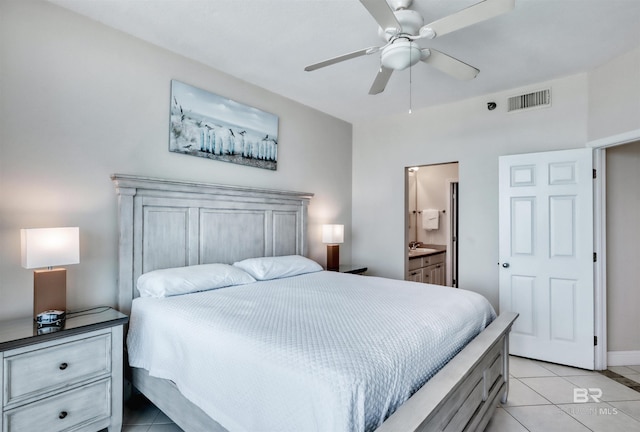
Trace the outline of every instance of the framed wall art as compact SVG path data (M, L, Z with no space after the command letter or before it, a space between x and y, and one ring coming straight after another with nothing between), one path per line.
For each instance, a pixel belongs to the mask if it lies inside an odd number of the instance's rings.
M171 86L170 132L169 151L217 160L273 170L277 170L278 142L278 120L277 116L172 79Z

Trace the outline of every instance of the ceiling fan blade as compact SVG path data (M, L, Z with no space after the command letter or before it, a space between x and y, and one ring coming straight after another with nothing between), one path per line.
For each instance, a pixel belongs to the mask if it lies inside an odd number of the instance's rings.
M311 71L341 62L347 60L365 55L371 54L379 51L381 47L372 47L356 51L346 54L330 59L314 64L305 67L304 71Z
M381 28L386 31L388 29L396 29L395 33L401 29L401 26L391 8L386 0L359 0L373 17Z
M515 7L515 0L485 0L460 11L421 27L420 34L430 38L443 35L505 13L511 10Z
M479 72L478 69L439 51L432 49L426 49L422 51L429 51L430 55L422 60L424 62L432 66L441 71L461 80L469 80L475 78Z
M383 92L393 72L393 69L387 68L382 65L370 89L369 94L371 95L375 95Z

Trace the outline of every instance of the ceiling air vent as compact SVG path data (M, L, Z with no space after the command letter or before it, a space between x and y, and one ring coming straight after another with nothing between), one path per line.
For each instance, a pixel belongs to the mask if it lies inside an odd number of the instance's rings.
M508 112L510 112L540 107L546 107L551 106L550 89L546 89L526 94L510 97L508 100Z

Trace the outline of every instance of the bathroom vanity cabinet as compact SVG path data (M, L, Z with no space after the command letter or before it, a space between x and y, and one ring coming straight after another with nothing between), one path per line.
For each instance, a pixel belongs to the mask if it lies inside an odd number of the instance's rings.
M412 257L409 260L407 279L411 281L439 285L446 285L445 256L445 251L422 256Z

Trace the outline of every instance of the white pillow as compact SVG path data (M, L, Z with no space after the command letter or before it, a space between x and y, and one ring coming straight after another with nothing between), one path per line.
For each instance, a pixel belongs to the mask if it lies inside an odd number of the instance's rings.
M323 269L318 263L302 256L296 255L269 257L251 258L232 264L242 269L258 280L267 280L288 277L308 273L322 271Z
M141 297L154 297L158 298L220 288L235 285L245 284L257 281L247 273L236 267L230 265L217 263L165 269L152 271L142 275L138 278L137 287Z

